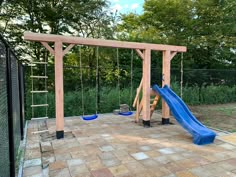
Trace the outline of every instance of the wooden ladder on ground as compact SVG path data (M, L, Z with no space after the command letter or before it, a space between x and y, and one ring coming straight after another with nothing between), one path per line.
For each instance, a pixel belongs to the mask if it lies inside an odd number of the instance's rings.
M139 118L143 108L143 98L140 98L140 94L142 89L143 81L143 79L142 79L138 88L137 87L137 91L135 99L133 103L133 107L135 108L136 106L136 110L135 121L136 123L139 122ZM159 100L160 100L160 96L150 88L151 89L150 96L155 98L151 98L150 101L151 102L150 105L150 118L151 118L154 112Z

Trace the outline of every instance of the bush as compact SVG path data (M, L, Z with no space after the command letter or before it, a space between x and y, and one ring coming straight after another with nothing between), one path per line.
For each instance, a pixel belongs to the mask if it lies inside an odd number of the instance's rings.
M228 87L230 86L216 86L212 85L200 88L197 86L190 86L185 85L183 89L183 99L187 105L213 104L216 104L234 102L236 101L236 86ZM104 113L111 112L115 109L119 109L119 90L116 88L112 88L104 87L100 89L99 96L98 113ZM65 116L77 116L83 114L82 101L81 97L82 97L81 91L72 91L64 93L64 112ZM84 115L92 114L96 113L96 88L84 88ZM132 102L135 96L135 89L133 89L132 101L130 95L130 88L125 88L120 90L120 104L127 104L132 106ZM55 117L55 96L53 92L49 92L47 98L49 106L47 113L50 118ZM31 104L31 94L27 91L26 102L26 118L29 119L32 117ZM46 108L34 108L34 117L40 117L45 116ZM45 103L45 97L39 94L34 94L34 104L41 104ZM172 89L180 96L180 87L178 83L172 83Z

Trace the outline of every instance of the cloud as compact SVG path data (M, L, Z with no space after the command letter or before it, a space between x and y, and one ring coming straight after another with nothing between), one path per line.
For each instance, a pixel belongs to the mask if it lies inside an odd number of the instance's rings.
M114 4L116 5L112 6L111 10L113 11L111 12L120 11L124 8L119 4Z
M120 1L118 0L110 0L110 2L116 3Z
M130 5L126 4L125 3L124 8L129 8L129 6Z
M131 9L137 9L139 6L139 4L137 3L135 3L131 5Z

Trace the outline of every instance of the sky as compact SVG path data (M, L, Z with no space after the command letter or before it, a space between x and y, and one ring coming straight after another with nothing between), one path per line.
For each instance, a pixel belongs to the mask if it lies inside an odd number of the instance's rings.
M144 2L144 0L109 0L111 4L111 11L115 12L117 10L118 13L130 13L128 12L140 13L138 14L142 13L143 9L142 7Z

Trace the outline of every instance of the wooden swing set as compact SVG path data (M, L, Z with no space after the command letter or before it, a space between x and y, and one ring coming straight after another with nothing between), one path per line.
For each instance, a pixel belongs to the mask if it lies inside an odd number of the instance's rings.
M83 45L96 46L118 48L123 48L134 49L141 58L143 64L142 79L139 86L133 105L138 108L136 115L136 120L138 120L139 113L142 108L142 114L143 124L150 127L150 118L153 110L150 106L150 97L153 91L150 89L151 79L151 50L160 51L164 54L162 58L163 64L162 74L163 74L162 86L166 85L170 86L170 75L171 61L174 56L179 52L186 52L186 47L184 46L163 45L159 44L155 44L132 42L119 41L113 40L95 39L67 36L48 34L41 34L37 33L25 32L24 35L24 40L40 42L54 57L55 65L55 80L56 122L56 135L57 139L64 138L64 100L63 77L63 56L75 45ZM168 124L169 122L170 111L168 105L162 100L162 124ZM142 90L142 99L139 104L139 95ZM68 44L67 48L63 50L63 45ZM54 49L48 43L54 43ZM156 97L153 102L157 101Z

